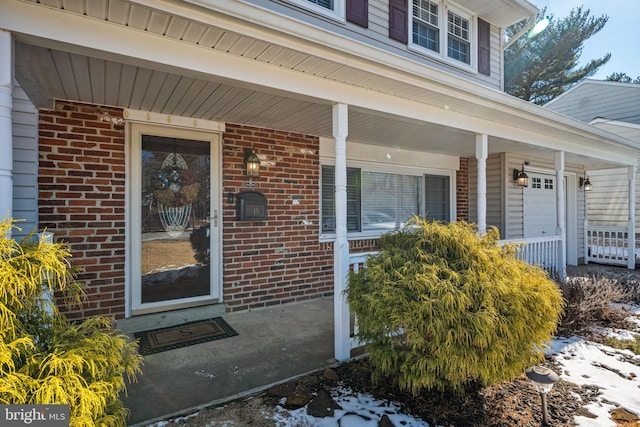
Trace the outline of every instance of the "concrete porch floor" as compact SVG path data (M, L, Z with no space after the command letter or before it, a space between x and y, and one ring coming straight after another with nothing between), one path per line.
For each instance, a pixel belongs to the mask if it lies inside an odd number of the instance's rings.
M128 425L143 426L173 414L254 393L270 385L290 378L321 369L334 364L333 309L333 298L323 300L279 306L267 309L222 315L223 319L240 335L233 337L145 356L142 376L138 375L138 382L127 386L129 396L123 397L124 404L131 412Z

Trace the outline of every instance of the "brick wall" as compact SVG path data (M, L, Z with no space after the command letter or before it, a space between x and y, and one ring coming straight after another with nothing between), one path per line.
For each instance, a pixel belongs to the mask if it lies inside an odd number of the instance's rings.
M39 172L38 183L39 227L54 233L56 241L67 242L72 253L71 265L85 269L77 278L85 285L88 299L82 310L75 308L66 313L69 318L80 318L101 315L123 318L125 313L124 300L125 283L124 279L125 249L124 237L125 217L125 158L124 127L122 123L122 110L106 107L66 102L57 102L54 110L40 110L39 115Z
M469 158L460 158L459 165L459 169L456 173L456 210L457 208L456 216L457 220L468 222L469 220L469 183L468 178Z
M319 243L319 141L316 137L279 131L227 124L223 144L224 231L223 240L224 288L225 302L231 311L251 309L333 295L333 252L331 244ZM244 185L248 182L242 161L245 148L252 148L261 160L260 177L253 180L256 185L254 190L263 193L267 200L267 221L236 221L235 201L228 203L226 195L248 190Z
M333 296L333 244L319 242L319 139L312 136L232 124L227 124L223 145L223 277L224 299L230 312ZM72 310L67 313L71 319L104 314L119 319L125 316L125 243L125 140L121 109L68 102L58 102L53 110L41 110L39 117L39 225L54 233L57 241L67 242L73 255L72 264L85 270L78 278L86 287L88 300L82 310ZM235 200L227 201L227 195L249 190L242 161L245 148L253 148L261 160L261 176L252 182L257 186L252 190L262 192L268 200L266 221L236 221ZM457 177L457 214L459 219L468 219L467 159L461 159L461 167ZM365 252L377 249L377 239L350 241L351 252Z

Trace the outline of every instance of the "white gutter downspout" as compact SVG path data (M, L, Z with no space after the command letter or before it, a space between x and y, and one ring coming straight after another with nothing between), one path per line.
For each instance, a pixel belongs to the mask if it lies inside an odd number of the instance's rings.
M347 285L349 266L349 244L347 238L347 176L346 153L346 139L348 132L348 105L339 103L333 105L333 135L335 139L335 213L336 217L335 228L336 237L334 244L334 346L335 358L339 361L345 361L350 359L351 342L350 337L350 318L349 309L344 292Z
M487 197L486 172L486 162L488 155L488 134L478 134L476 137L476 149L477 171L477 175L476 179L477 183L477 221L478 233L482 235L486 234L487 229L486 224Z
M556 219L557 223L556 228L556 234L561 236L560 246L557 257L558 263L558 272L560 276L560 279L563 283L566 279L566 250L567 246L565 225L566 219L566 201L564 185L564 178L565 160L564 151L556 151L554 155L555 159L556 185Z
M589 252L590 248L589 241L589 234L588 211L588 192L583 190L584 196L584 214L583 231L583 235L584 249L583 247L584 255L584 263L586 266L589 262ZM585 171L585 177L587 172Z
M13 181L12 177L13 161L13 146L12 115L13 103L12 99L13 79L13 42L11 32L0 29L0 219L7 217L12 217L13 197Z
M635 244L636 222L635 210L636 204L636 172L635 167L631 166L628 169L628 186L629 190L628 197L629 201L628 206L628 263L627 268L634 270L636 261L635 250L636 242Z

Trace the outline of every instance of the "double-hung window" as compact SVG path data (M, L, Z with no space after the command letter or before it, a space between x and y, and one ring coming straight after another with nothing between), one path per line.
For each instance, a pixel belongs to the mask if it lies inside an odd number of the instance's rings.
M450 175L430 175L383 172L364 168L347 167L347 230L349 234L360 232L364 234L379 234L399 228L410 218L415 215L422 215L431 220L450 221ZM322 165L321 230L322 234L335 234L335 201L334 166Z
M466 64L470 64L471 49L470 38L470 21L467 19L451 11L448 11L447 53L448 57L457 60Z
M290 2L316 13L322 15L332 18L342 20L345 16L345 0L289 0Z
M438 3L427 0L413 0L413 43L432 51L436 52L440 52L440 24L439 11L440 7Z
M472 65L473 50L472 38L474 34L472 30L473 20L471 15L465 13L443 0L412 0L411 25L411 45L415 48L440 57L446 60L451 60L468 66Z

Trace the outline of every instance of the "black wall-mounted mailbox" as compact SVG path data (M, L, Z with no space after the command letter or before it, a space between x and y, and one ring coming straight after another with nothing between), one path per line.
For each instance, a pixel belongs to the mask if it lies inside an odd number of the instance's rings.
M265 221L267 213L267 201L265 197L262 193L251 191L238 193L236 196L236 219L240 221Z

